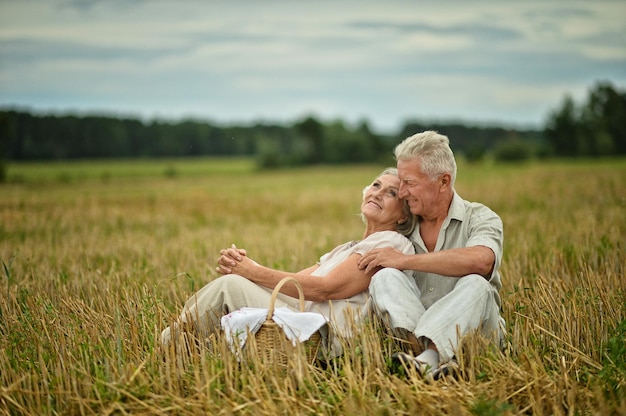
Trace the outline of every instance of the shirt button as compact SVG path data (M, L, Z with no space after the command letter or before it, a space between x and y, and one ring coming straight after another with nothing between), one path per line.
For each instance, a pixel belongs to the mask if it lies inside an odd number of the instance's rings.
M434 288L432 287L430 287L429 290L429 292L433 292Z

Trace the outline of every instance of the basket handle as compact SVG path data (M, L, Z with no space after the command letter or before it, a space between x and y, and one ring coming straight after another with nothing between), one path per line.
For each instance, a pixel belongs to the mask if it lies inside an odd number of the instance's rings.
M271 298L267 316L267 320L272 320L275 304L276 299L279 292L283 285L287 283L293 283L298 290L299 296L299 305L302 312L304 311L304 296L303 291L301 285L295 278L291 277L285 277L276 285L272 293L272 297Z

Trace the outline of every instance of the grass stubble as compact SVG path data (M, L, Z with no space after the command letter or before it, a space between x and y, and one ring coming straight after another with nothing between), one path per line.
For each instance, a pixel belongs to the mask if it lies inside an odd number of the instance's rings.
M362 227L358 215L361 189L382 167L320 168L262 173L209 172L205 175L119 178L114 175L71 180L23 181L2 185L0 203L0 258L2 262L0 296L0 414L268 414L488 414L626 414L626 329L624 237L626 233L626 164L622 160L582 164L534 164L510 166L461 166L457 189L464 198L485 202L502 216L505 226L505 258L503 262L503 314L507 321L508 346L503 352L487 347L479 337L467 337L463 344L462 377L429 384L412 374L393 371L390 354L404 347L374 319L354 329L355 337L343 340L345 354L322 365L300 361L289 371L263 367L260 362L238 360L228 349L224 338L217 333L210 349L176 357L158 347L159 332L176 316L187 297L217 275L213 270L219 249L234 243L249 250L250 256L261 263L287 270L304 269L336 244L361 237Z

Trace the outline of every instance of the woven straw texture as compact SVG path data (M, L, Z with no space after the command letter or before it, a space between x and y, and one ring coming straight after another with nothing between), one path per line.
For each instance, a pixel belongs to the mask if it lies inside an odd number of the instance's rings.
M307 341L298 344L294 346L277 323L273 319L276 298L281 288L287 283L292 283L297 287L299 295L299 303L300 311L304 312L304 297L301 285L294 277L286 277L279 282L274 289L271 298L266 321L262 325L253 338L249 338L248 349L249 353L266 365L280 367L287 367L290 360L298 360L303 353L306 357L307 362L314 363L318 352L321 341L321 336L318 330Z

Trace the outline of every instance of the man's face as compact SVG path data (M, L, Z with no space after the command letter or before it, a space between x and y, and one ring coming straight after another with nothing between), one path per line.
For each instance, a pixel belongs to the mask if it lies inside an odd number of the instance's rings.
M397 165L400 181L399 196L407 201L412 213L415 215L425 216L433 206L439 195L439 186L437 181L433 181L426 175L422 173L420 162L414 158L409 160L398 160Z

